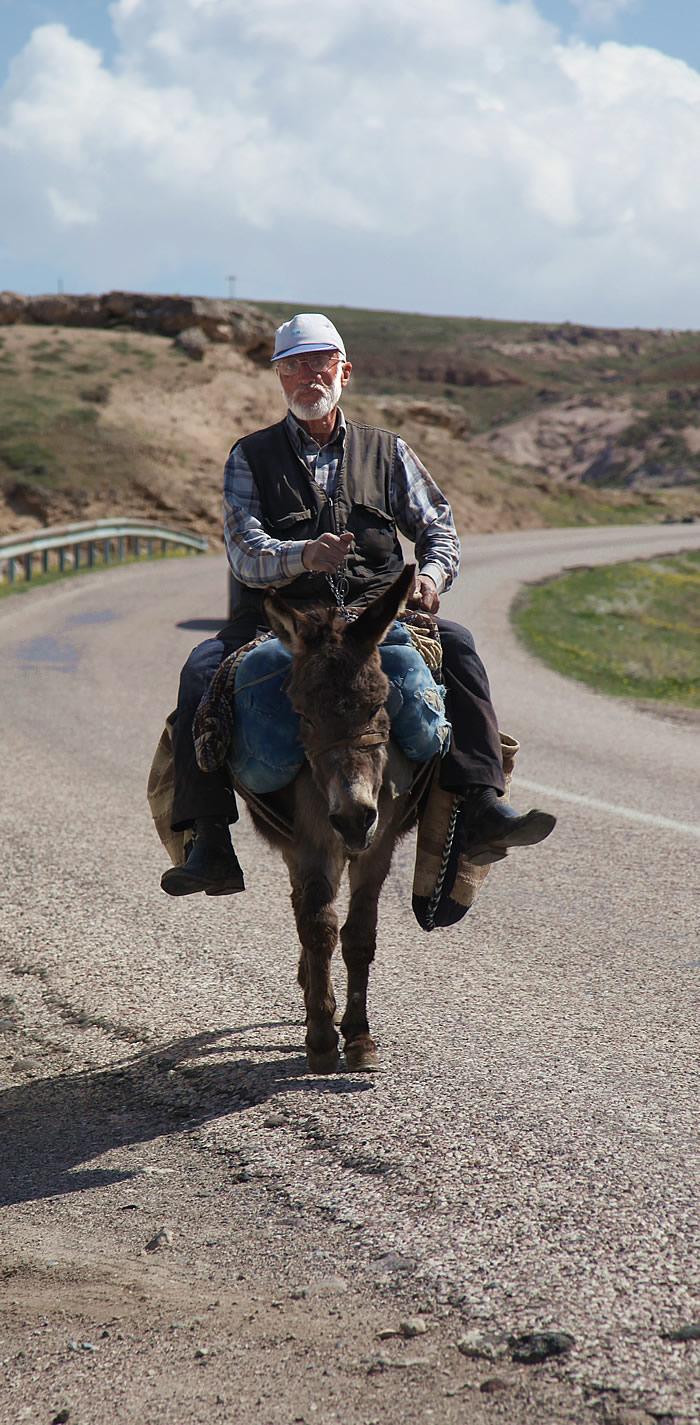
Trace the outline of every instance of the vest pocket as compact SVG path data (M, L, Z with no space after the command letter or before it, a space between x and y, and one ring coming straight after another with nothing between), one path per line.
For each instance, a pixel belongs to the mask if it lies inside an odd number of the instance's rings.
M346 529L354 535L355 543L354 557L357 562L368 565L372 569L382 568L392 557L397 547L397 539L395 522L387 512L368 504L354 504L351 510L347 522ZM354 562L352 554L348 563Z
M278 530L284 530L292 528L296 525L311 520L313 512L309 509L299 509L285 515L278 517L275 523Z

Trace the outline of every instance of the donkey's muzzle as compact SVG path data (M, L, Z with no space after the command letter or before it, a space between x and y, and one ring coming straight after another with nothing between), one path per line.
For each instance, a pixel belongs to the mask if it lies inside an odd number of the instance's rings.
M355 854L368 848L374 836L378 822L378 809L373 806L360 806L350 811L332 813L329 818L332 827L343 843L347 851Z

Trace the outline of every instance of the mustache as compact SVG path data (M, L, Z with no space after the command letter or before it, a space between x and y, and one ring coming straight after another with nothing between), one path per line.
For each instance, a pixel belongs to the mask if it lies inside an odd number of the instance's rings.
M318 419L330 413L338 403L342 390L342 380L340 372L336 372L330 387L320 380L303 387L298 385L291 397L287 396L286 401L288 408L297 419ZM299 396L304 390L313 395L317 389L319 393L313 402L299 400Z

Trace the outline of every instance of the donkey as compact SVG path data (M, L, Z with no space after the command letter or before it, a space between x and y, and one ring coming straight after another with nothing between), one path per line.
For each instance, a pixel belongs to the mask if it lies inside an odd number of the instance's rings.
M377 1050L368 1028L367 999L369 967L375 955L378 902L398 838L416 822L418 797L434 764L417 767L393 747L389 758L390 723L385 704L390 690L377 648L405 603L414 581L415 565L406 566L395 582L352 622L332 607L316 607L301 613L273 590L266 595L264 607L269 626L293 654L287 692L300 720L306 761L292 784L282 792L259 798L236 786L247 803L257 830L282 852L291 879L292 901L301 946L298 979L305 997L307 1061L311 1073L329 1073L337 1068L339 1050L330 962L338 939L338 919L334 906L345 865L349 863L350 900L347 918L340 932L343 958L347 969L347 1004L340 1024L347 1066L352 1070L375 1071L379 1066ZM403 762L400 793L395 786L396 756Z

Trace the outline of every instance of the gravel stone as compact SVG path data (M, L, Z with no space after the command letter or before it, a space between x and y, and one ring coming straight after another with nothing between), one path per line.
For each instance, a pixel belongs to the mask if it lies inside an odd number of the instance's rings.
M504 1336L493 1333L487 1333L475 1328L467 1332L457 1343L457 1349L466 1357L472 1359L485 1359L493 1363L503 1359L508 1354L508 1344Z
M428 1327L426 1321L420 1317L408 1317L401 1320L399 1324L400 1335L407 1339L410 1339L427 1333Z
M407 1272L414 1271L416 1266L415 1259L405 1256L398 1252L393 1250L384 1254L376 1259L376 1265L380 1271L395 1272Z
M663 1339L673 1342L679 1343L700 1340L700 1322L691 1322L680 1326L670 1331L661 1333Z
M508 1388L508 1383L503 1378L497 1377L490 1377L481 1382L479 1387L480 1393L488 1395L495 1394Z
M326 1277L315 1280L308 1284L305 1290L305 1296L314 1296L345 1292L348 1287L348 1283L346 1279L338 1275L332 1274Z
M513 1361L522 1364L538 1364L550 1358L560 1356L569 1352L575 1343L575 1338L567 1332L559 1331L537 1331L508 1337L508 1343Z
M145 1244L145 1251L152 1253L172 1245L173 1239L172 1233L167 1227L163 1227Z

